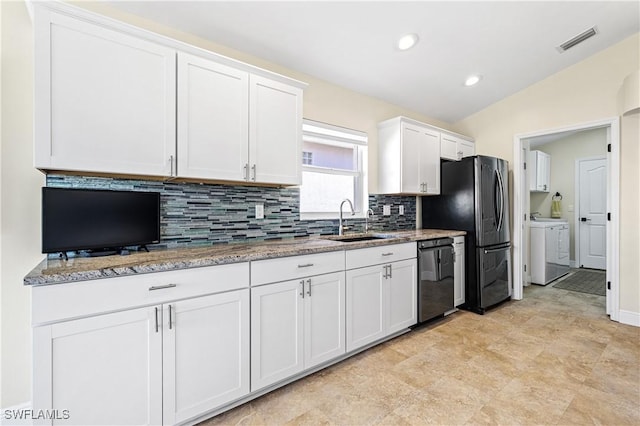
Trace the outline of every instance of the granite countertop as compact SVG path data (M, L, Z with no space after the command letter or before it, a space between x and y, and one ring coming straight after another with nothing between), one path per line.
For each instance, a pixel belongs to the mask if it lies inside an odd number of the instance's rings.
M465 231L456 231L424 229L407 231L375 232L371 235L386 237L381 239L353 242L344 242L336 241L335 236L317 236L305 238L258 242L222 244L204 247L157 250L149 252L135 252L126 256L117 255L98 257L81 257L67 259L45 259L32 270L24 279L24 285L48 285L144 273L158 272L197 267L209 266L273 258L370 247L445 237L464 235Z

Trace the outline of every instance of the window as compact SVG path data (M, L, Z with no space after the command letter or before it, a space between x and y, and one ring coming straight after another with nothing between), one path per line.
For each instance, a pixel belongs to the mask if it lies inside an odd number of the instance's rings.
M362 132L304 119L303 128L302 184L300 188L300 210L302 219L334 219L338 217L340 203L345 199L349 199L353 202L356 214L362 217L368 208L368 195L366 169L367 165L367 135ZM349 210L345 206L345 213Z

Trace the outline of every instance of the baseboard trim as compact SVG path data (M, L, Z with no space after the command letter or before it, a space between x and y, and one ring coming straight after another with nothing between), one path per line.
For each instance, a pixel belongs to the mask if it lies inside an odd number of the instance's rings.
M31 401L27 401L10 407L4 408L0 408L0 425L33 425L33 419L29 418L19 418L18 412L25 412L31 410L32 406ZM16 412L16 415L11 414Z
M640 313L636 312L629 311L623 310L619 310L619 317L618 319L620 323L635 326L640 328Z

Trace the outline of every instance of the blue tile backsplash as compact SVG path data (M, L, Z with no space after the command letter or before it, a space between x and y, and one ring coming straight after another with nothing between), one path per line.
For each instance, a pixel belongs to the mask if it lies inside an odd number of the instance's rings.
M299 189L295 187L289 188L279 188L155 181L130 179L57 175L47 175L46 184L51 187L104 189L142 191L155 191L161 193L161 242L148 248L169 248L208 245L219 243L240 242L303 237L311 235L337 234L338 220L299 220ZM416 229L416 202L413 196L369 195L369 206L376 216L371 221L373 231L381 231L405 229ZM347 219L346 224L352 227L349 232L363 232L365 219ZM255 219L255 203L264 203L264 219ZM382 216L382 209L385 204L391 206L391 216ZM398 215L400 205L404 205L405 215Z

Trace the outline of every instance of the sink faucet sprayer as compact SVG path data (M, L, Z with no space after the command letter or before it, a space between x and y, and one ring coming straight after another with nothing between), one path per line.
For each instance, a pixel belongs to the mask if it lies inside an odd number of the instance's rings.
M354 208L352 203L349 199L345 199L341 202L339 210L340 213L339 216L339 224L338 235L343 235L345 229L347 228L343 226L343 206L346 201L348 203L351 210L351 216L355 215L355 213Z
M370 228L369 220L370 216L372 219L374 215L374 213L372 209L368 209L365 216L365 233L369 232Z

